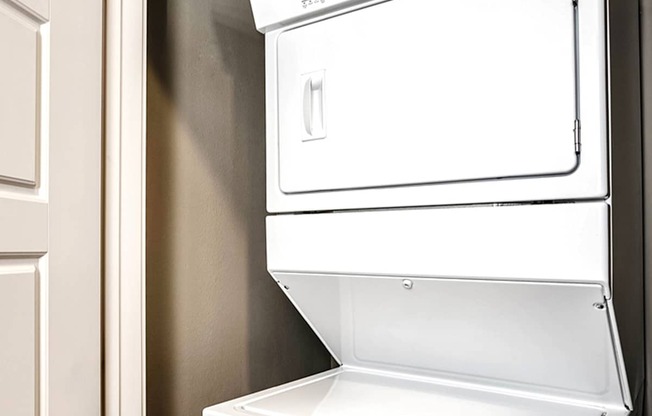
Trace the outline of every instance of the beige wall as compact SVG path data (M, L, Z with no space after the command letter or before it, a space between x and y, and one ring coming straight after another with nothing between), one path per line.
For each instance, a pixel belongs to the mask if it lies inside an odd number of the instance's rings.
M200 415L202 407L328 368L331 361L322 346L265 271L264 112L264 38L255 31L248 0L165 0L149 2L148 133L147 234L147 390L149 415Z

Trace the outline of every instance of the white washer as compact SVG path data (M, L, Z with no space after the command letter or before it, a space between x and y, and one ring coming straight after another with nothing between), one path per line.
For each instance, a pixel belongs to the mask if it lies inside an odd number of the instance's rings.
M271 274L341 366L331 371L206 409L203 416L250 415L298 416L389 415L541 416L626 415L632 404L611 301L609 227L609 208L603 201L577 204L401 210L271 216L267 219L268 265Z

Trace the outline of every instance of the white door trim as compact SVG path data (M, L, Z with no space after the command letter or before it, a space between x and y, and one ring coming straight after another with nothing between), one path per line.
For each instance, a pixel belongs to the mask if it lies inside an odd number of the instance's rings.
M107 416L141 416L146 414L145 363L145 250L146 104L146 0L106 0L105 135L105 268L104 296L105 412Z

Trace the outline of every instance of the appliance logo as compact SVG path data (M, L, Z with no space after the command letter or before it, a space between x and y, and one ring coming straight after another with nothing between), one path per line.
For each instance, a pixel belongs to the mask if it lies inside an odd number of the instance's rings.
M311 6L316 6L316 5L325 3L326 0L301 0L302 7L305 9Z

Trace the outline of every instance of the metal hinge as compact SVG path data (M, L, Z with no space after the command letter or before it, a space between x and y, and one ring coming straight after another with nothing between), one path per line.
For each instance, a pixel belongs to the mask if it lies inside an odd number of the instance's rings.
M574 136L574 140L575 152L576 154L580 154L581 150L581 127L580 120L575 119L577 120L574 120L574 130L573 128Z

